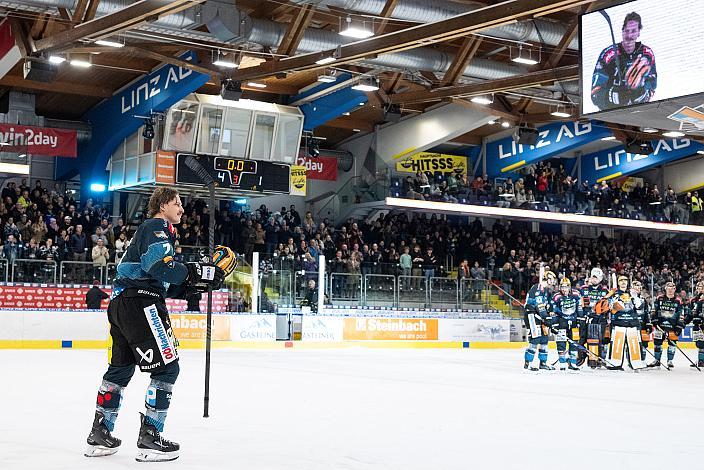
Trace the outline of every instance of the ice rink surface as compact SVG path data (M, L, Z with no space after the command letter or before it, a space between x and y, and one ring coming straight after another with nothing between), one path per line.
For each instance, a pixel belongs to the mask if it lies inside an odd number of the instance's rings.
M80 350L24 351L0 350L0 363L3 373L0 389L0 470L119 469L157 466L186 469L300 469L304 470L379 469L611 469L700 468L704 452L701 430L704 422L704 374L691 370L683 357L677 357L675 371L656 370L638 373L607 371L529 373L522 369L522 350L421 349L395 350L354 348L326 350L214 350L210 418L202 419L203 351L181 352L181 369L164 435L181 443L181 457L174 462L141 464L134 461L138 422L148 376L137 373L130 384L114 434L124 440L117 455L91 459L82 456L93 414L96 392L105 364L105 352Z

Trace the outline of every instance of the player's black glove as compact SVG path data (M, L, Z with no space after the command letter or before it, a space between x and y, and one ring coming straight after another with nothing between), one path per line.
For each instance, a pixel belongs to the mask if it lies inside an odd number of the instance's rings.
M209 286L213 290L217 290L221 288L224 282L225 274L221 268L210 263L199 263L187 263L188 275L186 282L197 291L203 292L207 291Z
M653 325L651 324L645 324L643 328L648 334L652 333L653 329Z

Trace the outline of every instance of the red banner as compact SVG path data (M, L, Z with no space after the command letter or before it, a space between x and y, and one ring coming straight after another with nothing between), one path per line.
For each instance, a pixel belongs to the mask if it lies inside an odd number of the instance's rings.
M77 157L77 132L74 130L67 130L6 124L0 124L0 144L3 152L17 152L35 155L69 157L73 158Z
M0 308L47 309L79 310L87 308L85 297L88 287L67 287L27 285L5 285L0 287ZM213 292L213 312L226 312L228 308L228 294L224 292ZM181 312L186 311L187 301L178 299L166 299L167 307L170 312ZM207 306L207 300L205 294L200 303L201 312L206 312ZM101 301L101 309L107 309L108 300ZM111 288L101 288L106 294L111 295Z
M321 157L315 158L299 155L296 161L296 165L306 167L306 177L309 179L337 181L337 158L331 157Z

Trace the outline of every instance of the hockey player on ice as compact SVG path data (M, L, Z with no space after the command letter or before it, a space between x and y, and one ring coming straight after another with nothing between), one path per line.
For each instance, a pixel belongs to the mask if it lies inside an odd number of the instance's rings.
M684 325L684 318L683 303L679 296L675 294L676 287L673 281L668 281L665 286L665 293L658 296L654 303L653 308L652 318L654 345L654 352L655 360L647 366L651 367L657 367L661 366L662 346L666 339L668 343L667 353L668 367L674 367L673 362L676 349L676 343Z
M646 367L642 354L639 329L640 321L633 297L629 288L629 277L620 274L617 281L617 288L608 298L611 322L609 357L609 362L615 366L622 367L625 359L627 359L630 367L637 370Z
M529 344L524 354L524 369L529 369L535 371L540 369L547 370L552 370L555 368L547 364L548 333L552 320L553 311L551 301L551 292L556 283L557 279L554 273L550 271L546 271L539 282L531 287L526 297L524 320L528 333ZM538 348L539 369L531 365L535 357L536 350Z
M582 297L582 303L583 315L586 321L580 322L579 343L583 346L587 343L589 348L596 356L603 357L602 354L607 319L603 312L597 312L595 308L598 302L605 297L609 292L606 286L602 284L604 277L604 273L598 266L591 270L588 282L579 290ZM581 366L587 357L586 352L580 351L578 357L577 366ZM588 365L593 368L597 367L599 364L597 360L590 357Z
M650 316L650 307L646 299L641 295L642 289L642 283L635 279L632 283L630 294L631 293L633 303L639 318L641 341L641 358L644 360L653 329Z
M704 367L704 332L702 329L702 325L704 321L704 281L699 281L696 286L695 295L690 301L685 324L692 323L692 341L694 341L698 351L698 367Z
M581 314L581 309L579 292L572 289L570 278L563 277L560 282L560 287L559 291L553 298L552 302L557 324L557 331L556 340L559 359L559 370L566 370L568 366L570 370L580 370L576 365L577 357L577 348L572 344L569 345L569 367L568 364L567 338L574 341L578 339L578 319Z

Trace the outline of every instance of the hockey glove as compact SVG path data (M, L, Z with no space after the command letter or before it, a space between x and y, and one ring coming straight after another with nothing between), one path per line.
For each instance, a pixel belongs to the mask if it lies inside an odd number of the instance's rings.
M649 334L651 334L653 330L653 325L651 324L647 324L642 328Z
M634 89L639 88L642 84L645 76L650 73L651 67L649 61L646 57L639 56L627 70L625 76L625 81L630 89Z
M213 290L217 290L221 288L224 282L225 274L221 268L210 263L187 263L188 273L187 281L191 287L200 292L204 292L208 290L209 286Z

